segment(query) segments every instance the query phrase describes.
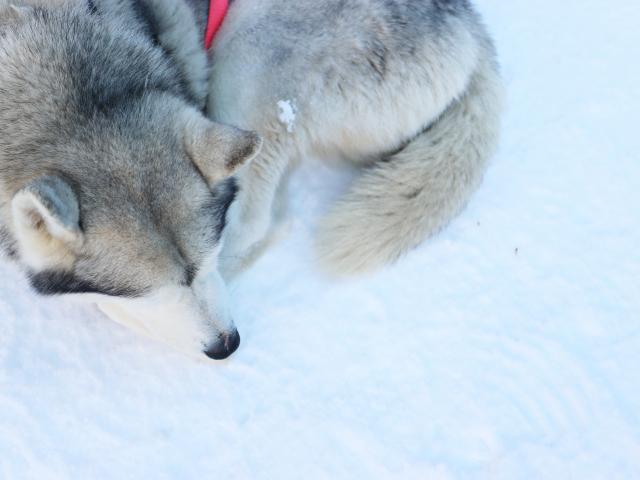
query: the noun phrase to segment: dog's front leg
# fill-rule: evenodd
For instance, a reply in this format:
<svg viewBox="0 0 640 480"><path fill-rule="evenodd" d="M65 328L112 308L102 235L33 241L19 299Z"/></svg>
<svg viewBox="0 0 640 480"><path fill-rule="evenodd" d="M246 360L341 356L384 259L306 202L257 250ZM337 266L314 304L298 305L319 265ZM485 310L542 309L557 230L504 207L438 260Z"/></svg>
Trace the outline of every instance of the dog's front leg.
<svg viewBox="0 0 640 480"><path fill-rule="evenodd" d="M239 189L236 199L229 209L227 216L227 226L224 232L224 243L220 258L220 269L223 276L228 280L252 264L268 244L272 233L276 207L274 207L279 190L283 187L284 179L289 169L290 154L285 146L267 137L260 155L237 174Z"/></svg>

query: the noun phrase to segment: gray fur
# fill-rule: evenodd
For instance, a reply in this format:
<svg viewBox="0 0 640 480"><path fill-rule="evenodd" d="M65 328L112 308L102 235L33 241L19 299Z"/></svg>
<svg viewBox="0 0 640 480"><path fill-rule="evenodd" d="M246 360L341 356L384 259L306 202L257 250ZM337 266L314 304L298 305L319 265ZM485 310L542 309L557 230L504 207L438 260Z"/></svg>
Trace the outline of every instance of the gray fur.
<svg viewBox="0 0 640 480"><path fill-rule="evenodd" d="M479 183L498 138L501 88L493 46L472 5L466 0L305 0L290 2L281 0L236 0L214 45L209 110L215 119L258 131L266 138L262 153L239 177L241 187L239 201L235 203L222 257L230 276L245 266L265 244L273 223L273 204L289 169L306 156L340 157L363 167L362 175L319 226L317 249L324 267L335 273L362 272L389 263L443 227L462 207ZM287 112L279 111L278 106L295 111L295 122L287 122Z"/></svg>

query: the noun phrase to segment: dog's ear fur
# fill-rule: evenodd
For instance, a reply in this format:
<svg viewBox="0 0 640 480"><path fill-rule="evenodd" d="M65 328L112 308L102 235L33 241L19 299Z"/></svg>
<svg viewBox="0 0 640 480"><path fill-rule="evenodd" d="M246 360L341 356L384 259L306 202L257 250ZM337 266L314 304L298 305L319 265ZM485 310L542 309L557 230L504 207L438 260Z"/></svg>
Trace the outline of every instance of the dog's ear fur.
<svg viewBox="0 0 640 480"><path fill-rule="evenodd" d="M78 198L68 183L60 177L51 175L42 177L29 183L14 195L12 202L13 225L20 255L23 260L28 266L37 271L52 268L64 269L72 266L76 253L83 243L83 233L80 226L80 212Z"/></svg>
<svg viewBox="0 0 640 480"><path fill-rule="evenodd" d="M243 130L238 128L210 121L200 115L193 115L186 123L184 134L185 147L188 155L204 177L212 185L230 176L242 165L250 161L259 154L262 144L262 138L255 132Z"/></svg>

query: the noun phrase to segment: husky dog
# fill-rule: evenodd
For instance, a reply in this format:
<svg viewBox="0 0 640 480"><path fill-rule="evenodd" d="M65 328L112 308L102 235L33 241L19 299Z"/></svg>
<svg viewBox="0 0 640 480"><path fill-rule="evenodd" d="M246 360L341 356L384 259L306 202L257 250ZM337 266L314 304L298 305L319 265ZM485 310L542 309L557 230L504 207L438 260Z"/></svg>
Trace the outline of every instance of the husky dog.
<svg viewBox="0 0 640 480"><path fill-rule="evenodd" d="M42 0L41 4L0 4L0 226L6 249L25 266L34 289L43 294L69 294L98 304L111 318L182 350L218 359L227 357L237 348L240 340L229 310L224 283L216 268L227 207L235 196L236 186L231 176L240 165L255 156L261 144L259 135L209 121L201 112L206 96L206 56L190 10L184 3L171 0L128 0L59 1Z"/></svg>
<svg viewBox="0 0 640 480"><path fill-rule="evenodd" d="M207 0L44 0L34 8L0 2L0 226L7 248L25 265L34 288L41 293L70 293L96 302L110 317L183 350L223 359L236 349L240 340L229 312L224 280L248 265L265 246L272 231L288 173L298 160L310 155L345 159L361 167L363 173L320 225L317 240L318 255L329 270L342 273L361 272L390 263L445 225L463 206L480 181L498 137L501 90L494 47L468 0L234 0L208 57L211 67L208 83L206 54L201 48ZM215 123L201 115L202 106Z"/></svg>
<svg viewBox="0 0 640 480"><path fill-rule="evenodd" d="M501 85L492 42L469 0L234 0L213 46L208 112L216 120L259 132L265 140L261 154L238 172L239 196L231 207L221 259L225 270L232 273L242 268L265 243L279 208L282 188L288 173L297 160L308 156L342 158L362 167L362 174L320 223L316 243L321 264L331 272L346 273L366 271L393 261L447 224L462 208L480 181L497 142L501 104Z"/></svg>

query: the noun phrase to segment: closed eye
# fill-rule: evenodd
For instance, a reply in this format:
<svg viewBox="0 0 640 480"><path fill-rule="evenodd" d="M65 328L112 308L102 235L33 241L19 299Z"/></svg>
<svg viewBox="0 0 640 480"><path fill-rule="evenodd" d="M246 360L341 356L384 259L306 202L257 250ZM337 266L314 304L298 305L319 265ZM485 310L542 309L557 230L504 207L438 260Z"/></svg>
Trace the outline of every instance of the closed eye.
<svg viewBox="0 0 640 480"><path fill-rule="evenodd" d="M134 298L143 295L147 289L138 290L124 286L118 287L108 282L100 284L90 280L83 280L70 272L48 271L37 272L29 275L30 282L35 291L43 295L77 294L92 293L110 296Z"/></svg>

